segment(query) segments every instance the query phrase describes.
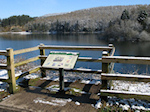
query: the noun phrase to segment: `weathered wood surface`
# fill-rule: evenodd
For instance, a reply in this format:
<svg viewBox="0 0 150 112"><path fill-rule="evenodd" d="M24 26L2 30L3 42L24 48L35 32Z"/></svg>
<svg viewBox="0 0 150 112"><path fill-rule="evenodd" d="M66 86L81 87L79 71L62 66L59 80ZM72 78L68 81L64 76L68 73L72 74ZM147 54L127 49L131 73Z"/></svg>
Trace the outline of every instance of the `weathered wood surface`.
<svg viewBox="0 0 150 112"><path fill-rule="evenodd" d="M14 51L14 55L20 54L23 53L29 52L37 50L39 50L39 47L34 47L30 48L24 49Z"/></svg>
<svg viewBox="0 0 150 112"><path fill-rule="evenodd" d="M146 82L150 82L150 76L137 75L127 74L108 74L102 73L101 75L101 79L104 80L119 80L132 81Z"/></svg>
<svg viewBox="0 0 150 112"><path fill-rule="evenodd" d="M0 64L0 69L7 69L7 64Z"/></svg>
<svg viewBox="0 0 150 112"><path fill-rule="evenodd" d="M6 70L8 70L8 74L9 80L8 78L9 82L8 80L9 85L9 89L10 93L15 93L16 91L16 85L15 72L14 60L14 56L13 49L9 48L8 50L7 48L7 67L10 68Z"/></svg>
<svg viewBox="0 0 150 112"><path fill-rule="evenodd" d="M124 91L110 90L100 90L101 94L101 96L116 96L122 98L133 98L146 100L150 101L150 93L146 93L134 92Z"/></svg>
<svg viewBox="0 0 150 112"><path fill-rule="evenodd" d="M102 62L102 58L97 58L85 57L78 57L77 61L92 62ZM39 55L39 58L42 59L46 59L48 57L46 56Z"/></svg>
<svg viewBox="0 0 150 112"><path fill-rule="evenodd" d="M109 73L109 63L106 63L102 62L102 73ZM108 85L108 81L104 79L105 80L101 80L102 84L101 85L101 89L107 89ZM102 54L102 56L108 56L109 55L107 51L103 51ZM101 99L105 101L107 101L107 96L101 96Z"/></svg>
<svg viewBox="0 0 150 112"><path fill-rule="evenodd" d="M27 64L27 63L35 61L39 59L38 55L37 57L34 57L21 62L13 64L15 65L15 67L25 64Z"/></svg>
<svg viewBox="0 0 150 112"><path fill-rule="evenodd" d="M73 72L81 72L88 73L101 74L102 70L98 70L90 69L85 69L79 68L76 68L72 69L64 69L64 71ZM59 68L53 68L45 67L41 67L41 69L52 70L59 70Z"/></svg>
<svg viewBox="0 0 150 112"><path fill-rule="evenodd" d="M97 46L56 46L50 45L46 45L44 46L39 46L39 49L53 49L66 50L94 50L105 51L103 50L108 51L113 49L113 47Z"/></svg>
<svg viewBox="0 0 150 112"><path fill-rule="evenodd" d="M143 64L148 65L146 64L150 65L150 58L148 57L134 57L120 56L103 56L102 58L102 62L107 63L111 63L111 62L116 63L120 63L135 64Z"/></svg>
<svg viewBox="0 0 150 112"><path fill-rule="evenodd" d="M0 55L5 55L6 56L7 55L7 51L5 50L0 50Z"/></svg>
<svg viewBox="0 0 150 112"><path fill-rule="evenodd" d="M46 70L42 69L41 70L41 75L42 77L46 77ZM45 49L40 49L40 55L43 55L41 56L45 55ZM43 65L46 59L42 58L40 59L41 63L41 67ZM40 44L40 46L44 46L44 44Z"/></svg>

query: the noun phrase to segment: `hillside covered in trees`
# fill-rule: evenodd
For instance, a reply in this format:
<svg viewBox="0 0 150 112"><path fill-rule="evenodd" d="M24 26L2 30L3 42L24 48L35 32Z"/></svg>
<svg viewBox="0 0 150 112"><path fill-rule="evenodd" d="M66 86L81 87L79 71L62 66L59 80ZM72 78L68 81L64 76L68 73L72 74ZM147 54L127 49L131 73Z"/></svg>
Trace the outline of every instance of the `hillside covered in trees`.
<svg viewBox="0 0 150 112"><path fill-rule="evenodd" d="M32 32L37 32L66 33L81 33L79 32L93 33L97 32L103 34L103 38L107 40L119 40L117 41L123 40L146 41L150 41L150 5L135 5L133 6L117 6L99 7L81 10L65 13L58 15L44 16L32 19L27 22L23 24L19 24L23 29L24 30ZM2 26L2 22L1 21L1 25L4 29L11 25Z"/></svg>
<svg viewBox="0 0 150 112"><path fill-rule="evenodd" d="M32 18L27 15L20 15L22 16L18 15L20 16L11 16L11 17L0 20L0 31L4 31L2 32L8 31L12 31L16 32L24 30L26 30L24 26L26 24L30 21L31 21L35 18Z"/></svg>

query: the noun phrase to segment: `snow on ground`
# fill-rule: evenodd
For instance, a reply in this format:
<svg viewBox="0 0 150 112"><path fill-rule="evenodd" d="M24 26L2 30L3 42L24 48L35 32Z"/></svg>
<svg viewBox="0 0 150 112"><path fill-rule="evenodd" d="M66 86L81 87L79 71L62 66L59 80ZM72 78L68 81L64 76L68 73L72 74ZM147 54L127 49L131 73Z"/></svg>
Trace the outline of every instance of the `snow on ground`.
<svg viewBox="0 0 150 112"><path fill-rule="evenodd" d="M8 73L7 72L9 71L5 70L0 70L0 79L8 79ZM22 72L20 71L19 71L15 74L15 78L16 77L20 76Z"/></svg>
<svg viewBox="0 0 150 112"><path fill-rule="evenodd" d="M69 99L66 99L56 98L49 101L46 100L41 98L35 98L37 99L33 100L35 103L39 103L46 104L54 106L64 106L68 103L66 102L70 102L73 100Z"/></svg>
<svg viewBox="0 0 150 112"><path fill-rule="evenodd" d="M84 91L79 90L81 89L73 88L66 87L65 86L64 91L71 90L77 93L86 94L88 93ZM46 88L46 89L53 92L59 92L59 85L53 85Z"/></svg>
<svg viewBox="0 0 150 112"><path fill-rule="evenodd" d="M131 109L145 111L143 110L147 111L150 111L150 102L146 101L138 100L133 99L135 98L129 99L122 99L114 97L108 97L108 103L107 101L106 106L110 106L117 105L123 109L123 110L127 110ZM102 107L101 99L100 98L98 102L97 100L97 105L96 103L95 108L97 108L97 109Z"/></svg>
<svg viewBox="0 0 150 112"><path fill-rule="evenodd" d="M0 79L4 79L4 80L8 79L8 73L7 72L9 71L5 70L0 70ZM5 82L1 82L0 80L0 92L3 91L7 91L8 85L9 84ZM20 71L19 71L15 74L15 78L16 77L20 76L22 72Z"/></svg>
<svg viewBox="0 0 150 112"><path fill-rule="evenodd" d="M117 90L121 91L121 90L133 92L134 92L149 93L150 95L150 83L138 82L124 81L113 81L113 86L111 86L112 91L113 90Z"/></svg>

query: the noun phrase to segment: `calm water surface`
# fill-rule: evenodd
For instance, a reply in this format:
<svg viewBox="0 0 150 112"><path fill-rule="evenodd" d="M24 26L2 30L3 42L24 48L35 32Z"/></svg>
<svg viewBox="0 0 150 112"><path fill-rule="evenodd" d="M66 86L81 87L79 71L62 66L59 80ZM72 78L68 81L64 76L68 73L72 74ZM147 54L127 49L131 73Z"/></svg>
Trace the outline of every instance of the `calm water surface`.
<svg viewBox="0 0 150 112"><path fill-rule="evenodd" d="M34 34L30 35L0 35L0 50L4 50L7 48L12 48L15 50L23 49L25 48L34 47L42 43L46 45L79 45L84 46L82 45L99 46L106 46L110 43L113 43L116 49L115 55L135 56L139 56L150 57L150 42L142 42L138 43L130 42L109 42L102 40L99 39L100 35L98 34L83 34L73 35L69 34L59 35L37 34ZM138 65L120 64L115 64L115 71L122 72L122 73L126 72L130 72L137 71L137 69L139 73L145 73L150 71L150 67L146 65ZM76 67L80 67L96 69L100 69L101 67L101 63L96 63L82 62L78 62L76 66ZM80 51L80 56L86 56L96 58L101 57L101 52L97 51ZM27 58L29 57L39 55L39 51L35 51L35 52L28 54L29 53L22 55ZM51 51L50 50L46 50L46 54L49 55L47 54Z"/></svg>

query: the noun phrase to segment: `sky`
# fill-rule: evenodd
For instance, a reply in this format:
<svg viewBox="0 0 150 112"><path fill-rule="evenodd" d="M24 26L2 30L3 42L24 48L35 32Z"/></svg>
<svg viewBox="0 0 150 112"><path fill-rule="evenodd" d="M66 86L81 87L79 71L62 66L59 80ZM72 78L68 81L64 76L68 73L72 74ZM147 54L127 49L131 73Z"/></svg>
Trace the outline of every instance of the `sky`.
<svg viewBox="0 0 150 112"><path fill-rule="evenodd" d="M91 8L95 7L108 6L125 5L137 5L141 4L146 5L144 4L150 5L150 0L0 0L0 5L1 3L0 10L0 19L8 18L9 17L15 15L24 15L22 14L28 15L32 17L39 17L47 14L56 13L69 12L77 10Z"/></svg>

